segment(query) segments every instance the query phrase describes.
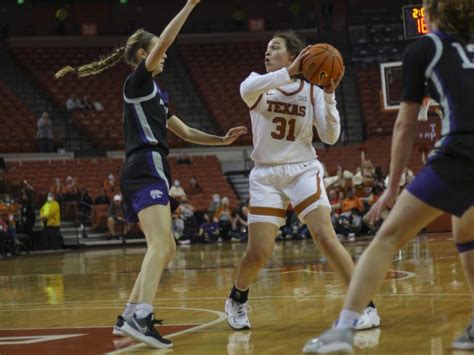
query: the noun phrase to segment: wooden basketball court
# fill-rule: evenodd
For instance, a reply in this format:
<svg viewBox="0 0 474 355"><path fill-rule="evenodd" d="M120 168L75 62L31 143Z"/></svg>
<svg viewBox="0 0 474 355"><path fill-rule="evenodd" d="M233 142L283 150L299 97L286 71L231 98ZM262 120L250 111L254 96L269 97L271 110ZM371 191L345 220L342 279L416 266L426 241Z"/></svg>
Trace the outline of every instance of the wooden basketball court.
<svg viewBox="0 0 474 355"><path fill-rule="evenodd" d="M152 350L125 338L114 337L111 332L117 315L121 312L138 272L144 252L144 247L77 251L0 260L0 354L167 354L279 354L300 354L305 342L328 327L338 314L343 298L345 289L309 240L278 243L269 265L262 272L250 292L252 331L236 332L227 327L223 310L224 301L232 284L236 265L245 248L245 244L226 244L179 246L176 258L164 274L156 303L157 318L166 320L160 331L175 341L173 350ZM420 237L401 251L394 260L392 270L375 300L382 318L382 329L359 332L356 339L359 354L464 354L451 348L451 341L461 333L470 316L470 294L450 235L432 235ZM356 260L365 248L366 241L346 245Z"/></svg>

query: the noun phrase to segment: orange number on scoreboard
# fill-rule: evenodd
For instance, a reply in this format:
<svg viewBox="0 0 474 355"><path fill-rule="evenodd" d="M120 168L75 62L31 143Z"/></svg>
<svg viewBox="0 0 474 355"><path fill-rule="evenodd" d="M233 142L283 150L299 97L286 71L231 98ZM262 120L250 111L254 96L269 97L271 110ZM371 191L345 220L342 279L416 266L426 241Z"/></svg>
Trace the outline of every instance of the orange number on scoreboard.
<svg viewBox="0 0 474 355"><path fill-rule="evenodd" d="M428 30L424 17L420 17L422 18L417 19L417 29L419 34L424 34L428 33Z"/></svg>
<svg viewBox="0 0 474 355"><path fill-rule="evenodd" d="M271 121L276 124L275 131L271 132L272 138L279 140L285 139L289 141L295 141L296 137L295 138L295 133L296 119L290 119L288 120L282 117L276 117ZM288 134L287 131L287 126L288 128Z"/></svg>

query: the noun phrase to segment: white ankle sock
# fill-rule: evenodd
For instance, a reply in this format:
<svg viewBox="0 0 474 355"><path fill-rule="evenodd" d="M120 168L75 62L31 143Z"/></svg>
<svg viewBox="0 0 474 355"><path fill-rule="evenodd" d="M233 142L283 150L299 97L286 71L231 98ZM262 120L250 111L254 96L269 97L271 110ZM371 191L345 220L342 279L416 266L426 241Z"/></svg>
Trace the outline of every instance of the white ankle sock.
<svg viewBox="0 0 474 355"><path fill-rule="evenodd" d="M153 306L149 304L143 303L138 303L135 312L136 318L144 318L148 316L149 314L153 312Z"/></svg>
<svg viewBox="0 0 474 355"><path fill-rule="evenodd" d="M339 318L336 323L334 328L337 329L342 329L355 328L356 325L358 320L362 315L362 314L355 312L347 310L342 310L340 314Z"/></svg>
<svg viewBox="0 0 474 355"><path fill-rule="evenodd" d="M137 306L137 304L133 303L127 303L124 310L122 314L122 317L126 320L128 320L132 318L134 313L135 313Z"/></svg>

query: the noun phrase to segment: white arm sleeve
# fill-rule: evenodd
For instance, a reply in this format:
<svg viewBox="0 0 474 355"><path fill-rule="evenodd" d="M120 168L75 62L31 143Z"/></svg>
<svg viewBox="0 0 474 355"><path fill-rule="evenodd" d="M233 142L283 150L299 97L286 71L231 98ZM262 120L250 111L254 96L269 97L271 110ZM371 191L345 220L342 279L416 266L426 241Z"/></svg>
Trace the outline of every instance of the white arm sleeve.
<svg viewBox="0 0 474 355"><path fill-rule="evenodd" d="M340 117L336 106L335 93L328 94L318 87L314 87L314 114L313 123L316 128L321 141L328 144L335 144L339 137L341 128L340 125Z"/></svg>
<svg viewBox="0 0 474 355"><path fill-rule="evenodd" d="M258 100L259 96L269 91L269 90L278 88L280 86L291 83L293 81L290 77L286 68L282 68L282 69L269 73L262 75L253 72L241 83L240 88L240 93L243 100L250 108Z"/></svg>

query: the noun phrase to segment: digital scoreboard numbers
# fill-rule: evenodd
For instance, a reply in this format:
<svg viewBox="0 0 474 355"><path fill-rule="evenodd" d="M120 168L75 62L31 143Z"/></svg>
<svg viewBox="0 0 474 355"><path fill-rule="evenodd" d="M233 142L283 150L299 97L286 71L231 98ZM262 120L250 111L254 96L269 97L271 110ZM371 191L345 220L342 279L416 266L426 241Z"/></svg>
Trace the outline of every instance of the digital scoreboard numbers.
<svg viewBox="0 0 474 355"><path fill-rule="evenodd" d="M405 38L410 39L419 37L428 33L428 29L426 24L425 19L424 9L422 5L409 5L403 7L403 14L404 30Z"/></svg>

